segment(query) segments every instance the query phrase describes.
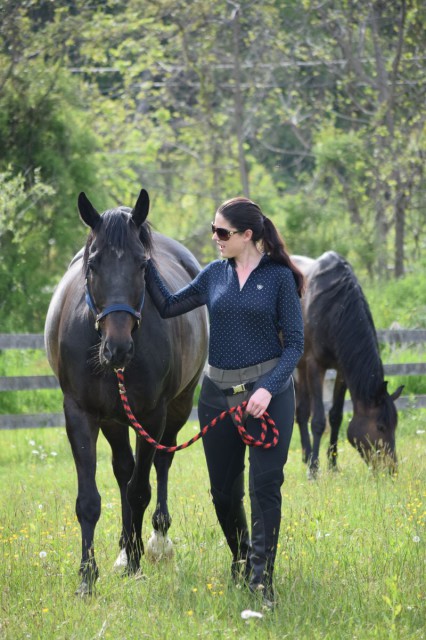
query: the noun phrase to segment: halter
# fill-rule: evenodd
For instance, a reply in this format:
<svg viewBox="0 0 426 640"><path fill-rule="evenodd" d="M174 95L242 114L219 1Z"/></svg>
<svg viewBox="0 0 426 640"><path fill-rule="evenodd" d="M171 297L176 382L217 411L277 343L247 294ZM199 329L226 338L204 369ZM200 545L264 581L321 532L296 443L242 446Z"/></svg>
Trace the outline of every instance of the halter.
<svg viewBox="0 0 426 640"><path fill-rule="evenodd" d="M100 336L100 326L99 324L101 320L112 312L123 311L128 313L136 318L136 322L135 327L139 327L141 320L141 315L145 299L145 290L143 293L139 305L139 309L135 309L129 305L124 303L112 304L106 307L103 311L99 312L89 288L88 277L86 274L85 283L85 299L87 304L95 317L95 328Z"/></svg>

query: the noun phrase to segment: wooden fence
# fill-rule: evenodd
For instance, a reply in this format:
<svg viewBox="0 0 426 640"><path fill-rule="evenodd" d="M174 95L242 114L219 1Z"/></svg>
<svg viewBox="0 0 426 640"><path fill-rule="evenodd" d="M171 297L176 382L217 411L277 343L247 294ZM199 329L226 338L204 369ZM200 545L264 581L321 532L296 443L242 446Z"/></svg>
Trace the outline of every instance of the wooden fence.
<svg viewBox="0 0 426 640"><path fill-rule="evenodd" d="M0 414L0 429L13 429L63 426L65 422L63 412L55 414L24 414L14 415ZM0 412L1 410L1 392L10 391L49 389L60 388L54 375L44 375L42 376L16 376L0 377ZM0 334L0 350L13 349L33 349L44 350L43 334ZM410 343L415 344L424 344L426 340L426 330L379 330L377 333L379 341L394 344ZM385 377L399 375L426 375L426 363L406 363L402 364L384 364ZM396 405L399 410L426 407L426 395L414 396L403 396L396 401ZM326 377L326 383L329 387L335 376L335 371L328 371ZM350 400L345 400L345 411L353 410ZM326 405L330 404L325 389L325 397Z"/></svg>

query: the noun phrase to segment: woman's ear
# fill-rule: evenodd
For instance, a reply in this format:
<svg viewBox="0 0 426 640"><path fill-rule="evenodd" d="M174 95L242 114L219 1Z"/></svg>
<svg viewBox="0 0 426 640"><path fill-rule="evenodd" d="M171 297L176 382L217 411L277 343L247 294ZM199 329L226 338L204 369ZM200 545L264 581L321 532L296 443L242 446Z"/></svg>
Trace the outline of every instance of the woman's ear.
<svg viewBox="0 0 426 640"><path fill-rule="evenodd" d="M246 229L243 233L243 238L248 241L251 241L253 238L253 231L250 229Z"/></svg>

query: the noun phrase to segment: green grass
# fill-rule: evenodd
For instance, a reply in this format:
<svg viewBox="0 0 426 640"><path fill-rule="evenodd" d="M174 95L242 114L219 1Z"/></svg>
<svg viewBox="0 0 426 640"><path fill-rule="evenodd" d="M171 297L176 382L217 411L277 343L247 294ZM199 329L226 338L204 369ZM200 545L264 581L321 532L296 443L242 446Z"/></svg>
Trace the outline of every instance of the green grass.
<svg viewBox="0 0 426 640"><path fill-rule="evenodd" d="M83 601L72 594L79 583L80 531L74 513L77 477L64 429L0 431L0 582L2 586L0 621L0 637L12 640L23 638L80 640L106 638L117 640L140 638L160 639L233 638L312 640L426 639L426 476L424 458L426 439L426 411L401 412L397 441L400 466L396 479L385 474L373 475L354 450L342 439L339 448L340 473L327 472L325 460L326 441L321 452L322 472L317 482L308 482L302 462L298 432L294 433L283 491L282 523L275 581L280 605L261 619L241 620L241 610L258 607L245 590L238 589L229 582L230 555L218 526L208 492L208 482L201 442L175 456L170 479L170 509L173 519L170 533L175 545L175 558L167 564L153 565L143 560L144 580L126 579L112 570L118 549L120 514L118 490L111 471L109 447L101 437L99 441L98 482L103 508L96 532L96 552L100 573L96 595ZM154 498L146 515L143 530L144 542L149 537ZM192 436L198 427L189 422L179 436L179 443Z"/></svg>

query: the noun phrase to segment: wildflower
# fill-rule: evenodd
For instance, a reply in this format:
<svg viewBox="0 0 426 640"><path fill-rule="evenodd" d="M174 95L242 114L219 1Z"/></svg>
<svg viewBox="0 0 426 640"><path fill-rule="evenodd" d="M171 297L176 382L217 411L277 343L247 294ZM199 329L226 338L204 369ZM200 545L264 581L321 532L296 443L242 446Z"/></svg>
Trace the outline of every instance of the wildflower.
<svg viewBox="0 0 426 640"><path fill-rule="evenodd" d="M187 613L188 616L193 616L193 610L188 610Z"/></svg>
<svg viewBox="0 0 426 640"><path fill-rule="evenodd" d="M40 551L39 556L41 558L45 558L47 556L47 552L43 551Z"/></svg>
<svg viewBox="0 0 426 640"><path fill-rule="evenodd" d="M412 542L419 543L420 541L420 537L416 535L417 536L413 536L412 540L414 541Z"/></svg>

